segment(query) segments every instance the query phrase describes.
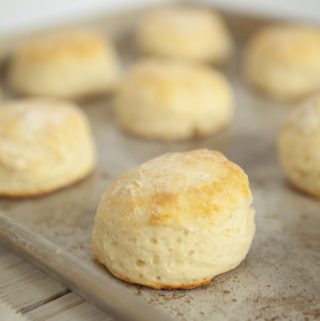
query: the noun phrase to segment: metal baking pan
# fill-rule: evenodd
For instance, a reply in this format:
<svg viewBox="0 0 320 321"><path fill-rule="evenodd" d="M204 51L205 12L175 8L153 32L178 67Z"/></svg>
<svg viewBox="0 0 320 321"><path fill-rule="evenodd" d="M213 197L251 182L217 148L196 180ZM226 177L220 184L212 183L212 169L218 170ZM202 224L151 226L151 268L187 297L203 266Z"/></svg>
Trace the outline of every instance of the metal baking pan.
<svg viewBox="0 0 320 321"><path fill-rule="evenodd" d="M223 68L234 87L236 106L236 113L233 125L216 136L177 143L165 143L146 141L125 135L117 129L112 113L112 96L80 103L91 122L98 149L98 164L94 173L86 179L70 187L41 198L26 200L0 200L0 211L15 221L31 229L36 237L41 236L79 261L87 268L88 278L102 268L94 262L90 249L91 230L96 208L101 194L114 178L129 168L163 153L174 151L184 151L199 148L219 149L230 159L243 167L248 174L253 192L257 229L255 238L247 259L236 269L215 278L210 285L195 290L155 290L127 284L115 279L106 270L103 276L107 280L112 280L157 309L166 313L174 319L182 321L243 320L318 320L320 316L320 202L289 188L277 161L276 142L279 127L293 106L269 101L253 92L244 82L241 71L241 48L246 39L254 30L267 22L252 18L227 15L226 17L237 43L237 50L232 60ZM110 32L116 40L120 53L127 65L137 58L131 39L132 28L143 12L138 12L110 17L101 17L97 20L86 23Z"/></svg>

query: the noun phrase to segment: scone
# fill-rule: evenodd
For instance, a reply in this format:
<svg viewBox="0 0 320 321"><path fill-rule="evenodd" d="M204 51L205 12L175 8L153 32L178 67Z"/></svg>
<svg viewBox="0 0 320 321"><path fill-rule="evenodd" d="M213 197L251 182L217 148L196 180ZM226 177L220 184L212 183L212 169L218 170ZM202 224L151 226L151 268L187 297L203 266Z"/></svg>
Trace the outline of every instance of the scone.
<svg viewBox="0 0 320 321"><path fill-rule="evenodd" d="M228 59L232 53L233 43L231 36L221 16L213 10L187 7L172 7L154 11L146 15L138 26L136 34L137 47L143 53L159 56L174 58L185 59L194 61L218 64Z"/></svg>
<svg viewBox="0 0 320 321"><path fill-rule="evenodd" d="M290 182L299 189L313 196L320 197L320 96L308 100L303 106L294 110L283 126L280 133L278 147L280 162Z"/></svg>
<svg viewBox="0 0 320 321"><path fill-rule="evenodd" d="M136 64L126 74L119 88L115 106L115 111L119 124L123 130L142 137L168 141L185 139L196 136L203 136L218 132L230 123L233 113L233 97L232 90L228 82L221 73L207 67L175 61L159 60L147 60Z"/></svg>
<svg viewBox="0 0 320 321"><path fill-rule="evenodd" d="M91 30L79 30L77 31L72 31L49 34L27 42L19 49L16 52L12 58L9 70L9 81L12 87L16 92L27 95L48 96L73 99L87 97L95 95L104 94L114 89L118 81L119 75L119 62L111 40L109 40L100 34Z"/></svg>
<svg viewBox="0 0 320 321"><path fill-rule="evenodd" d="M286 101L298 99L320 89L320 29L315 27L300 26L294 25L279 25L269 27L257 33L249 43L246 51L245 60L245 70L246 76L250 83L266 94L275 99Z"/></svg>
<svg viewBox="0 0 320 321"><path fill-rule="evenodd" d="M97 212L93 229L92 244L95 257L115 276L125 281L155 288L194 288L207 284L217 275L233 269L245 259L255 233L254 210L251 206L252 199L247 176L241 168L224 157L221 153L204 149L187 152L164 154L128 171L114 181L102 197Z"/></svg>
<svg viewBox="0 0 320 321"><path fill-rule="evenodd" d="M93 170L95 162L95 153L93 140L90 131L88 121L84 113L73 104L60 100L46 99L38 99L18 100L5 103L0 107L0 196L15 197L25 197L41 195L71 184L85 177Z"/></svg>

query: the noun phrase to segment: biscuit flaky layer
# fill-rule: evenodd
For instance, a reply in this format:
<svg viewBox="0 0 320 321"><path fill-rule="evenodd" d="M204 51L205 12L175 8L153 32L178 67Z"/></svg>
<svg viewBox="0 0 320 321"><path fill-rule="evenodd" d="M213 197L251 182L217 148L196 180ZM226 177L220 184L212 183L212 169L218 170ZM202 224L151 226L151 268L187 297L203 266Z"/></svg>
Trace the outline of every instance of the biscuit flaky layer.
<svg viewBox="0 0 320 321"><path fill-rule="evenodd" d="M271 97L278 100L292 100L301 98L315 91L320 90L320 28L295 25L276 25L264 29L260 31L252 38L247 47L245 58L245 73L250 83Z"/></svg>
<svg viewBox="0 0 320 321"><path fill-rule="evenodd" d="M305 192L315 197L320 197L320 155L319 151L320 141L320 96L316 96L308 100L293 111L284 124L279 135L278 148L280 161L285 173L293 186L300 190Z"/></svg>
<svg viewBox="0 0 320 321"><path fill-rule="evenodd" d="M240 167L229 161L220 153L207 150L197 150L189 152L165 154L128 171L114 181L101 199L95 219L92 241L93 251L98 261L105 265L112 274L126 281L155 288L191 288L207 284L217 275L235 268L245 257L249 249L255 231L254 211L251 207L252 197L246 175Z"/></svg>
<svg viewBox="0 0 320 321"><path fill-rule="evenodd" d="M42 195L71 184L87 176L93 169L95 162L95 156L94 145L87 118L81 110L71 103L59 100L41 98L13 101L1 105L0 130L0 195L15 198Z"/></svg>
<svg viewBox="0 0 320 321"><path fill-rule="evenodd" d="M127 132L146 138L168 141L186 139L197 136L203 136L216 133L229 124L233 115L233 95L231 87L225 77L219 72L207 67L181 62L151 59L139 62L130 68L123 80L119 88L115 106L115 111L119 125Z"/></svg>

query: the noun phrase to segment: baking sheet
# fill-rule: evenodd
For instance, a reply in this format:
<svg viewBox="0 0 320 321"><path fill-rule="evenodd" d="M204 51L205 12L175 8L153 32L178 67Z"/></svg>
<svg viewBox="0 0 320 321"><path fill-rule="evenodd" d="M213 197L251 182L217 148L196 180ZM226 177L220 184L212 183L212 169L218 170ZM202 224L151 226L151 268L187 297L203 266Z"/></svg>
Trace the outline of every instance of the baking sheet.
<svg viewBox="0 0 320 321"><path fill-rule="evenodd" d="M91 122L98 149L98 166L94 173L87 179L71 187L41 198L20 201L0 200L0 211L21 223L30 227L37 233L49 239L62 248L76 256L93 269L102 269L93 260L90 250L90 236L96 207L100 196L114 178L129 168L163 153L173 151L183 151L199 148L207 148L220 150L230 159L243 167L248 174L253 192L257 227L256 235L247 259L236 269L218 277L209 285L199 289L171 291L148 289L144 287L129 285L119 281L122 285L148 303L181 321L246 320L316 320L320 318L320 201L312 199L291 189L287 184L277 161L275 142L280 125L293 106L271 102L251 92L242 79L240 50L245 38L256 27L263 23L252 19L229 16L228 19L238 42L238 50L230 63L224 69L232 83L235 91L236 113L232 126L216 136L179 143L165 143L145 141L128 136L120 132L115 125L112 113L112 97L97 99L93 101L80 103ZM104 30L109 30L115 38L126 65L137 57L131 41L132 27L139 18L141 13L101 19L96 24ZM107 271L104 277L111 278Z"/></svg>

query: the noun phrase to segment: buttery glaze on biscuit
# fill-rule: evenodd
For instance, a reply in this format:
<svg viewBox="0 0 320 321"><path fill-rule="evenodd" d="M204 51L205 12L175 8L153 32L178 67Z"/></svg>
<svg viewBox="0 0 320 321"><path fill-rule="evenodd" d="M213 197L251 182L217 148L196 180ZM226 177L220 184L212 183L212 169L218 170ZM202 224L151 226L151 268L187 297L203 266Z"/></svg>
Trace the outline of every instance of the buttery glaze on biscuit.
<svg viewBox="0 0 320 321"><path fill-rule="evenodd" d="M87 176L93 169L95 162L95 155L93 139L91 135L88 121L84 113L73 104L61 100L43 99L32 99L13 101L5 103L0 106L1 115L0 120L0 196L16 198L42 195L71 184Z"/></svg>
<svg viewBox="0 0 320 321"><path fill-rule="evenodd" d="M115 180L102 197L96 214L92 239L93 252L98 261L105 265L113 275L128 282L144 285L154 288L194 288L208 283L217 275L235 268L245 257L250 247L255 232L254 211L251 206L252 198L247 176L240 167L228 160L218 152L206 150L196 150L190 152L165 154L130 170Z"/></svg>
<svg viewBox="0 0 320 321"><path fill-rule="evenodd" d="M69 98L81 98L100 94L104 94L114 89L117 84L120 72L118 58L111 41L100 34L92 30L74 30L72 31L49 34L26 42L12 57L9 72L9 81L13 89L17 92L26 95L36 95Z"/></svg>

